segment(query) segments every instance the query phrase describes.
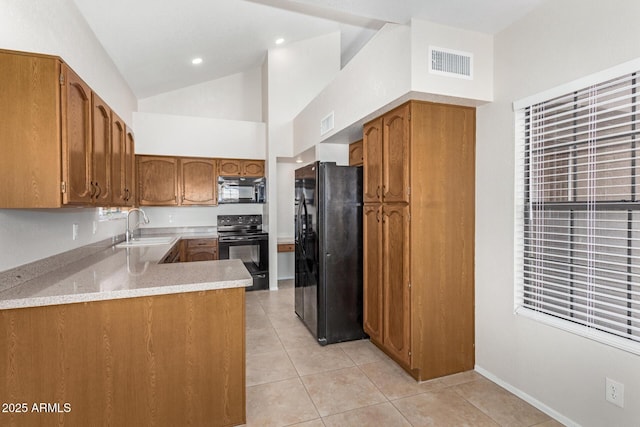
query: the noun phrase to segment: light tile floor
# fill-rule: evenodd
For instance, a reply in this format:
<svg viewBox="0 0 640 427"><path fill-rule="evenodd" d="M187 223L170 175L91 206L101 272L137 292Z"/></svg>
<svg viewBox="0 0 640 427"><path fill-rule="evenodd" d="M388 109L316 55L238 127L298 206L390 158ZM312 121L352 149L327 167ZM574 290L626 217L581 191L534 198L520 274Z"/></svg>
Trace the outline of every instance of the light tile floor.
<svg viewBox="0 0 640 427"><path fill-rule="evenodd" d="M334 426L524 426L553 427L562 425L529 404L473 371L466 372L421 383L415 381L382 352L367 340L362 340L330 345L323 347L318 344L294 313L293 281L280 281L278 291L255 291L246 293L246 348L247 426L300 426L311 427Z"/></svg>

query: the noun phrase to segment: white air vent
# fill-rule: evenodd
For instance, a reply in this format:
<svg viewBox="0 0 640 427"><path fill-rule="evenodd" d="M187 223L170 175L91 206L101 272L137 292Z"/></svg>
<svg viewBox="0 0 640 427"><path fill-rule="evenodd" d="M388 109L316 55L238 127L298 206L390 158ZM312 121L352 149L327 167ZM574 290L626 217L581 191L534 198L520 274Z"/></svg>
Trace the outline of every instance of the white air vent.
<svg viewBox="0 0 640 427"><path fill-rule="evenodd" d="M429 73L444 75L448 76L467 79L473 79L473 56L471 53L456 51L448 49L433 47L429 47L430 57Z"/></svg>
<svg viewBox="0 0 640 427"><path fill-rule="evenodd" d="M321 136L327 133L333 129L334 127L334 113L332 110L332 112L322 119L320 125L320 134Z"/></svg>

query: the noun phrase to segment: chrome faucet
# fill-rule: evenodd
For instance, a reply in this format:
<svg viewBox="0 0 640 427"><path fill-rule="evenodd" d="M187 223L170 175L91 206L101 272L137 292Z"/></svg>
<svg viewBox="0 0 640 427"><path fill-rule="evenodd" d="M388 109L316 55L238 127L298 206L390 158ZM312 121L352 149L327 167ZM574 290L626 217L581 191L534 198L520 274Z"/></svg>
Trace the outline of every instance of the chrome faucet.
<svg viewBox="0 0 640 427"><path fill-rule="evenodd" d="M126 229L125 236L125 240L127 243L130 242L133 234L133 230L130 229L129 222L129 218L132 212L138 211L139 212L143 215L143 221L146 225L150 222L148 218L143 210L139 208L131 208L127 213ZM142 222L138 222L134 227L134 228L140 225L141 223Z"/></svg>

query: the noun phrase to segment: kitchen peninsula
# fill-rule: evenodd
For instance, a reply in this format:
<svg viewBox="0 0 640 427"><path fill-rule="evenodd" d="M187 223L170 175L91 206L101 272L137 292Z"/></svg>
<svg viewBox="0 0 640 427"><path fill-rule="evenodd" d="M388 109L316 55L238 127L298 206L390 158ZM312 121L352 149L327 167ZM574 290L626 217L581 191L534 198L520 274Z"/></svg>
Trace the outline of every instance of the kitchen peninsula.
<svg viewBox="0 0 640 427"><path fill-rule="evenodd" d="M193 425L231 426L245 423L245 287L252 285L252 278L240 260L228 260L170 264L158 264L172 247L173 243L161 245L121 248L111 245L87 248L58 258L59 264L49 261L0 273L0 364L2 368L0 425L154 425L158 426Z"/></svg>

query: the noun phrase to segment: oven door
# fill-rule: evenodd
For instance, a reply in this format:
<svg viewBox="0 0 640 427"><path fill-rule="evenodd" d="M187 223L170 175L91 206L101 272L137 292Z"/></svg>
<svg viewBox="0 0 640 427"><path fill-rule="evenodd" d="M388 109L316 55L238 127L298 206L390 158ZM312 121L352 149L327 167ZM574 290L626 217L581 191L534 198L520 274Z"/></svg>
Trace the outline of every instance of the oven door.
<svg viewBox="0 0 640 427"><path fill-rule="evenodd" d="M253 278L253 286L246 288L247 291L265 289L269 289L268 266L268 235L252 236L238 235L236 236L229 236L219 237L219 259L240 259L243 263Z"/></svg>

